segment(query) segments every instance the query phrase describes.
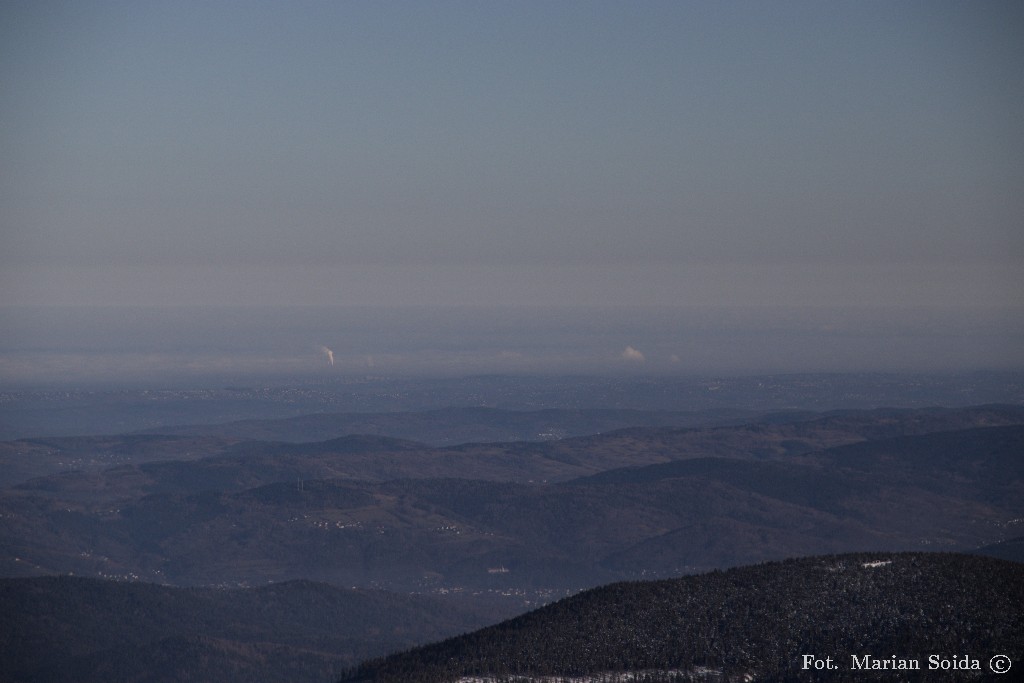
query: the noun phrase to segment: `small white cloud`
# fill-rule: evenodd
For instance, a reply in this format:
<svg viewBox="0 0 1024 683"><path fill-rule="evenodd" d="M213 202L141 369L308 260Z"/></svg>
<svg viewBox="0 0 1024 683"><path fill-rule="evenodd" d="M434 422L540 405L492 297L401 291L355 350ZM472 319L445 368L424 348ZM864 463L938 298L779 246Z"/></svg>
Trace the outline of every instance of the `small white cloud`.
<svg viewBox="0 0 1024 683"><path fill-rule="evenodd" d="M680 358L677 354L672 354L669 359L671 363L676 364L680 363Z"/></svg>
<svg viewBox="0 0 1024 683"><path fill-rule="evenodd" d="M633 362L644 362L645 358L644 354L631 346L627 346L621 355L623 359Z"/></svg>

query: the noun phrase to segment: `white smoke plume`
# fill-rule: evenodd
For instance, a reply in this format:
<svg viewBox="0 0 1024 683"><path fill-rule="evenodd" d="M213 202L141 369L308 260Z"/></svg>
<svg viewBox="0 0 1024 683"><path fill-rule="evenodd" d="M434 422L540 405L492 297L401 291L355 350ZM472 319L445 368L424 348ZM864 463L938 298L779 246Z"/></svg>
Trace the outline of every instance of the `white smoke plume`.
<svg viewBox="0 0 1024 683"><path fill-rule="evenodd" d="M633 362L643 362L646 360L644 354L631 346L627 346L621 355L623 359Z"/></svg>
<svg viewBox="0 0 1024 683"><path fill-rule="evenodd" d="M334 352L329 348L325 346L320 347L321 352L325 354L329 363L333 367L334 365Z"/></svg>

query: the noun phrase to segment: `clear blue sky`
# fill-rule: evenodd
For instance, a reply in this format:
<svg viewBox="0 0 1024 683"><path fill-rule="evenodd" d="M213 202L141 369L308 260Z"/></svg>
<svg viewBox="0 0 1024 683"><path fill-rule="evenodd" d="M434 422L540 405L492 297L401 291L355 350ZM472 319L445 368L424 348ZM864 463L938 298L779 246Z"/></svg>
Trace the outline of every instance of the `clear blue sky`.
<svg viewBox="0 0 1024 683"><path fill-rule="evenodd" d="M428 2L131 2L31 0L0 5L0 290L5 304L614 304L879 306L922 305L1004 306L1020 303L1024 279L1024 6L1021 2Z"/></svg>

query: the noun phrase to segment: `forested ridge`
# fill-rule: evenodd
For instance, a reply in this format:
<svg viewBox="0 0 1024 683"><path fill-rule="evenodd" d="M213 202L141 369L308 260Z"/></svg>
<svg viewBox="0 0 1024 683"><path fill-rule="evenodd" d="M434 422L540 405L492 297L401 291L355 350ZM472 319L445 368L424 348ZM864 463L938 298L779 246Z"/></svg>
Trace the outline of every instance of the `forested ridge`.
<svg viewBox="0 0 1024 683"><path fill-rule="evenodd" d="M788 560L662 581L618 583L588 591L480 631L366 663L348 673L341 681L427 683L456 680L459 676L488 676L511 680L518 676L580 676L602 672L646 671L651 680L675 680L683 673L708 668L736 681L752 674L759 681L813 680L816 673L802 669L802 654L833 656L842 668L828 672L820 680L863 680L869 673L849 670L850 655L920 658L927 664L927 655L968 655L986 662L994 654L1006 654L1019 666L1024 655L1024 565L996 559L954 554L921 553L875 554L862 553ZM899 680L934 680L936 673L923 670Z"/></svg>

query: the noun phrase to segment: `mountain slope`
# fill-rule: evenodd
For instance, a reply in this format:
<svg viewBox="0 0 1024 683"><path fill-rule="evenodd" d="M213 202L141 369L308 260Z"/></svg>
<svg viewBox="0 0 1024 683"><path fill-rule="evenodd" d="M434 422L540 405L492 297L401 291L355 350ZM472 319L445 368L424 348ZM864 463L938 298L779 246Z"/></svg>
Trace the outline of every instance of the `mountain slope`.
<svg viewBox="0 0 1024 683"><path fill-rule="evenodd" d="M466 630L488 622L485 616L432 599L369 591L345 590L304 580L244 590L186 589L149 584L112 582L72 577L0 579L0 680L13 682L78 681L82 683L117 680L148 681L214 680L221 681L324 681L363 658Z"/></svg>
<svg viewBox="0 0 1024 683"><path fill-rule="evenodd" d="M1018 667L1024 654L1024 624L1019 607L1024 603L1024 565L990 558L940 554L859 554L798 559L664 581L618 584L591 590L480 631L361 665L342 681L419 683L451 681L461 676L580 676L605 672L646 671L651 680L674 680L669 672L693 673L705 668L738 678L759 681L810 680L814 673L803 670L805 654L834 658L838 670L826 672L827 680L865 680L869 672L852 669L851 656L916 659L927 670L929 655L967 655L986 668L992 655L1008 655ZM881 679L903 681L887 670Z"/></svg>
<svg viewBox="0 0 1024 683"><path fill-rule="evenodd" d="M988 556L1004 559L1017 562L1024 562L1024 536L1005 540L998 543L985 546L972 551L973 554Z"/></svg>

